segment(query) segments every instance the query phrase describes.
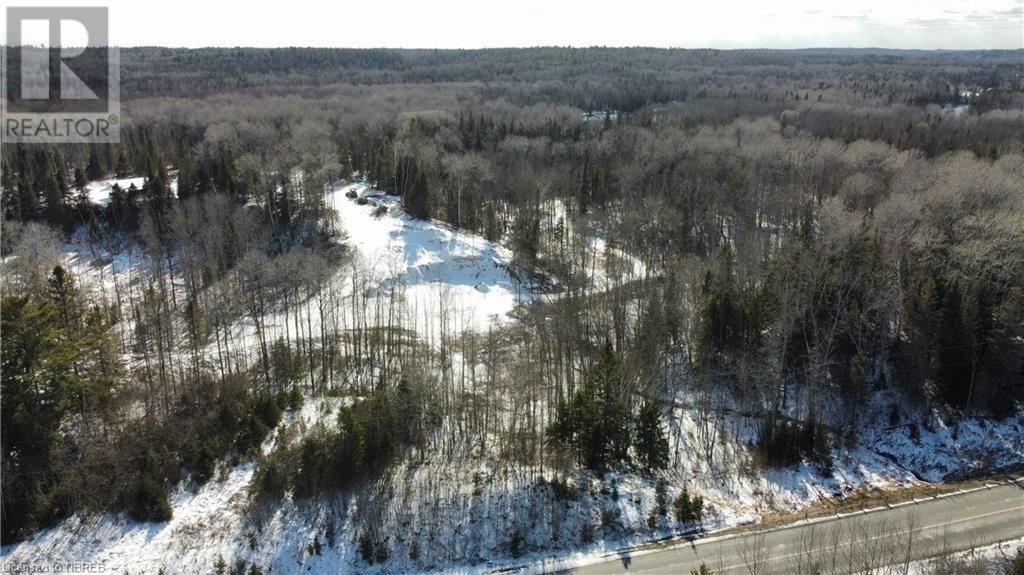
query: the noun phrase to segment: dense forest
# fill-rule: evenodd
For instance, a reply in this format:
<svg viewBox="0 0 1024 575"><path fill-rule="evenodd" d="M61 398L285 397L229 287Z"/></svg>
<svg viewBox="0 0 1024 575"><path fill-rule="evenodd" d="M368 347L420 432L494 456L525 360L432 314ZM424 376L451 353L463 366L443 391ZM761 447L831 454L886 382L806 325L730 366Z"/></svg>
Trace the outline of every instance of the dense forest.
<svg viewBox="0 0 1024 575"><path fill-rule="evenodd" d="M697 441L711 465L727 414L742 413L757 425L749 466L780 469L806 460L828 470L837 446L854 446L866 421L909 422L921 411L950 417L1005 417L1021 409L1024 393L1024 74L1021 51L945 52L865 50L742 51L627 49L430 50L202 49L135 48L121 50L123 125L120 145L3 146L3 542L17 541L80 510L121 511L138 520L166 520L174 513L164 492L179 481L209 482L222 462L256 461L253 503L306 498L367 484L404 460L482 460L544 476L604 471L657 475L678 466L681 444ZM445 316L438 331L418 332L400 282L377 285L366 263L354 258L324 192L355 180L399 197L403 212L487 239L511 250L510 272L526 293L509 322L474 331ZM346 398L336 425L266 455L258 447L287 411L322 396ZM106 265L132 253L131 281L104 277L99 290L62 255L70 244ZM675 500L658 506L682 522L700 521L703 502L684 487ZM144 177L99 205L86 192L91 181ZM367 562L388 560L372 521L358 540ZM695 437L685 437L672 423L681 404L701 415ZM880 391L901 398L884 414L870 406ZM254 345L236 335L242 323L254 329Z"/></svg>

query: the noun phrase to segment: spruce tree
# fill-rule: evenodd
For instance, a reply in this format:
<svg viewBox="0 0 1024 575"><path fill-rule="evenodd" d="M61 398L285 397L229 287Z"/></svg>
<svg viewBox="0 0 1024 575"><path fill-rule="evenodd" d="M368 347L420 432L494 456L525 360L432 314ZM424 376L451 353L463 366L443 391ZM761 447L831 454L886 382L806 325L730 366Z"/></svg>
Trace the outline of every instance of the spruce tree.
<svg viewBox="0 0 1024 575"><path fill-rule="evenodd" d="M103 175L103 170L101 165L97 146L90 146L90 154L86 171L86 175L89 180L96 181L102 179Z"/></svg>
<svg viewBox="0 0 1024 575"><path fill-rule="evenodd" d="M662 427L661 411L657 402L650 400L645 400L641 407L637 422L634 447L641 465L647 472L666 468L668 464L669 450L669 444Z"/></svg>
<svg viewBox="0 0 1024 575"><path fill-rule="evenodd" d="M610 341L606 340L582 385L566 405L560 407L556 420L548 431L550 437L571 448L580 462L587 468L598 471L604 471L627 458L630 441L629 424L629 410L624 396L622 366Z"/></svg>
<svg viewBox="0 0 1024 575"><path fill-rule="evenodd" d="M128 155L122 147L121 151L119 155L115 169L115 174L117 178L127 178L133 171Z"/></svg>
<svg viewBox="0 0 1024 575"><path fill-rule="evenodd" d="M66 188L61 185L60 181L55 172L55 168L47 153L47 159L43 161L41 183L46 203L46 209L47 217L52 224L59 225L65 224L66 204L65 200L66 194Z"/></svg>

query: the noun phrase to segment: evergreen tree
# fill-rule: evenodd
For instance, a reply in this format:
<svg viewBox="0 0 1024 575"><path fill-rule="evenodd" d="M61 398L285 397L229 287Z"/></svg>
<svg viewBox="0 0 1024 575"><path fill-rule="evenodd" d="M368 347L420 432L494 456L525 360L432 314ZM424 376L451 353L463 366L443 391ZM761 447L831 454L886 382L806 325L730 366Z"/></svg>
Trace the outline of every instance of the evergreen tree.
<svg viewBox="0 0 1024 575"><path fill-rule="evenodd" d="M177 195L180 200L185 200L193 196L195 191L195 186L196 168L194 159L190 151L186 150L178 171L177 188Z"/></svg>
<svg viewBox="0 0 1024 575"><path fill-rule="evenodd" d="M549 430L549 436L572 449L581 463L589 469L604 471L627 458L630 441L629 426L629 409L624 396L622 367L610 341L606 340L585 380L568 404L559 408L557 419Z"/></svg>
<svg viewBox="0 0 1024 575"><path fill-rule="evenodd" d="M85 175L85 171L80 166L76 166L74 172L74 187L77 192L75 198L76 208L81 209L85 209L89 207L90 203L87 188L88 182Z"/></svg>
<svg viewBox="0 0 1024 575"><path fill-rule="evenodd" d="M686 523L694 521L700 521L704 518L703 498L697 495L691 497L687 488L684 486L682 490L675 500L673 506L676 520L681 523Z"/></svg>
<svg viewBox="0 0 1024 575"><path fill-rule="evenodd" d="M655 470L664 469L668 466L669 452L669 443L662 427L661 410L657 402L650 400L645 400L641 407L636 427L634 448L640 463L645 470L649 472Z"/></svg>
<svg viewBox="0 0 1024 575"><path fill-rule="evenodd" d="M127 178L133 171L130 160L123 146L122 146L115 169L115 174L117 178Z"/></svg>
<svg viewBox="0 0 1024 575"><path fill-rule="evenodd" d="M421 218L427 218L430 216L429 199L429 193L427 181L427 175L417 161L412 161L409 170L409 183L406 187L403 196L402 204L405 211L414 217Z"/></svg>
<svg viewBox="0 0 1024 575"><path fill-rule="evenodd" d="M86 170L86 175L89 180L96 181L102 179L103 175L103 171L99 157L98 146L94 145L90 147L90 153L88 163Z"/></svg>
<svg viewBox="0 0 1024 575"><path fill-rule="evenodd" d="M80 166L76 166L74 170L74 188L80 191L85 189L88 182L86 178L84 170Z"/></svg>
<svg viewBox="0 0 1024 575"><path fill-rule="evenodd" d="M41 183L45 201L46 201L46 214L50 222L56 225L64 225L66 213L66 199L67 189L61 184L56 172L54 164L49 154L45 154L42 169Z"/></svg>
<svg viewBox="0 0 1024 575"><path fill-rule="evenodd" d="M2 367L0 371L3 392L0 396L0 409L3 421L3 433L0 437L4 478L2 485L2 536L4 543L16 540L53 518L45 498L37 497L45 486L49 476L51 455L56 448L61 421L69 403L69 392L75 385L74 365L77 353L75 340L65 335L61 310L47 297L11 296L2 299Z"/></svg>

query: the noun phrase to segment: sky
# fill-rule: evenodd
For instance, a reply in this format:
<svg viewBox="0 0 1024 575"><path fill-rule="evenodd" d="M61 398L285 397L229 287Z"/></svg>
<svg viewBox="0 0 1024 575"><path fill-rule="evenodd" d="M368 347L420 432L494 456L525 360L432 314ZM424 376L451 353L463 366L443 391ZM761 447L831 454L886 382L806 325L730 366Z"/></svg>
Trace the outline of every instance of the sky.
<svg viewBox="0 0 1024 575"><path fill-rule="evenodd" d="M1024 0L854 0L838 1L764 0L616 0L567 1L551 0L426 0L397 2L390 0L289 0L282 2L195 0L50 0L7 0L10 5L108 5L112 43L120 46L221 47L247 46L258 47L310 46L325 47L467 48L545 46L639 46L728 49L739 48L870 47L926 49L1012 49L1024 47ZM0 28L6 41L6 24Z"/></svg>

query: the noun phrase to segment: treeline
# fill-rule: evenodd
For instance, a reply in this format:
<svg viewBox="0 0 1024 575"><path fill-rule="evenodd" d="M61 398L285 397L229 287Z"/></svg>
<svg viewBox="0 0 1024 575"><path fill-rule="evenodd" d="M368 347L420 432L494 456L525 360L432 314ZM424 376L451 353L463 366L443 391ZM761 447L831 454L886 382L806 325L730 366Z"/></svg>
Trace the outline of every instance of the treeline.
<svg viewBox="0 0 1024 575"><path fill-rule="evenodd" d="M1019 88L1019 54L1014 51L986 51L981 59L978 52L934 52L882 50L869 53L858 50L751 50L739 51L627 48L544 48L525 49L427 50L283 48L279 49L213 48L195 50L162 48L121 48L122 89L129 98L187 94L208 94L246 90L277 90L345 84L362 85L485 82L512 96L530 95L585 108L633 111L647 104L683 99L719 85L734 92L752 89L754 84L784 80L809 88L842 83L870 95L924 103L957 100L948 85ZM491 93L489 100L504 95Z"/></svg>

